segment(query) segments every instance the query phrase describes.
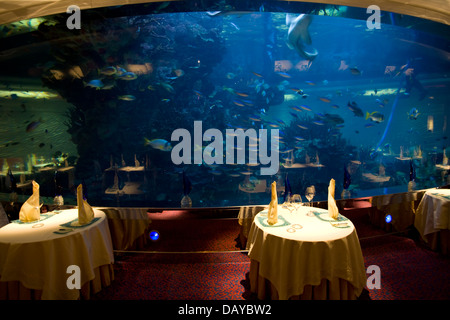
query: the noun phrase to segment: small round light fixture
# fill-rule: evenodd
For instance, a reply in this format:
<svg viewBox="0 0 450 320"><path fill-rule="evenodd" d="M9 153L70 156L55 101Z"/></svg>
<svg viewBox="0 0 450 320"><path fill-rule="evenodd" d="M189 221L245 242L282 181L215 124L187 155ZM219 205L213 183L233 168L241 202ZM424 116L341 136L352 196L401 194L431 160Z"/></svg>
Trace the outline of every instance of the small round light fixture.
<svg viewBox="0 0 450 320"><path fill-rule="evenodd" d="M159 240L160 236L160 233L158 231L154 230L149 233L149 237L152 241L156 241Z"/></svg>
<svg viewBox="0 0 450 320"><path fill-rule="evenodd" d="M392 220L392 216L389 214L388 213L385 217L385 221L386 223L390 223Z"/></svg>

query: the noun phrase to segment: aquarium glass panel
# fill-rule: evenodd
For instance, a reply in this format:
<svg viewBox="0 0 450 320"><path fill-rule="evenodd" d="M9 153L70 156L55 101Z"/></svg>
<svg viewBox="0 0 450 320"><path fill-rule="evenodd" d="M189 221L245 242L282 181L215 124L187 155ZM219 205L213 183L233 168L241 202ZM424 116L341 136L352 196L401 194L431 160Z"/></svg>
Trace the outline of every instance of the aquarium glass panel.
<svg viewBox="0 0 450 320"><path fill-rule="evenodd" d="M94 206L155 207L215 207L266 204L270 202L271 185L275 180L280 204L287 192L300 194L304 202L308 188L314 186L314 201L327 200L330 179L336 182L336 198L356 198L430 188L449 184L448 141L450 121L448 26L408 16L382 12L376 18L362 8L282 1L213 2L174 1L83 10L78 17L66 12L46 17L37 17L0 26L0 163L1 177L0 192L3 201L24 201L30 196L32 179L40 185L41 202L51 204L61 196L65 204L76 204L76 189L81 183L86 200Z"/></svg>

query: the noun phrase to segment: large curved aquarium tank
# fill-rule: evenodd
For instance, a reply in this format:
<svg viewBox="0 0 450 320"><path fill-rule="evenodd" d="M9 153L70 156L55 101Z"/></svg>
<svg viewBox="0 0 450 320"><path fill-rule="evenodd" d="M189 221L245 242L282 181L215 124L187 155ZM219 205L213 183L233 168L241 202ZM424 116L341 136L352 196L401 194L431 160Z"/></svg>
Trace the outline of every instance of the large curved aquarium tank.
<svg viewBox="0 0 450 320"><path fill-rule="evenodd" d="M31 193L31 180L39 182L42 202L52 204L55 195L62 195L66 204L76 204L76 187L82 183L88 203L95 206L156 207L160 208L195 207L225 207L270 203L270 184L276 180L281 199L289 182L290 191L304 195L307 187L315 186L315 201L327 200L329 180L336 180L336 198L357 198L443 186L449 184L450 82L449 28L447 24L388 12L325 4L277 1L175 1L146 3L77 10L5 23L0 26L0 160L2 200L24 201Z"/></svg>

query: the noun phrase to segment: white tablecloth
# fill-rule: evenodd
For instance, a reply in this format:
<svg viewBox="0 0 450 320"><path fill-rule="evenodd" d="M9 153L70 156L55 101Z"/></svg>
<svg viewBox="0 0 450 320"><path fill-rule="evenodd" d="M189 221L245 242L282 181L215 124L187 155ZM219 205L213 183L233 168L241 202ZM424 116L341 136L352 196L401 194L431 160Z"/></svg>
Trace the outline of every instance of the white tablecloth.
<svg viewBox="0 0 450 320"><path fill-rule="evenodd" d="M310 285L315 286L321 284L323 278L332 281L347 280L354 288L356 297L360 295L366 283L366 273L361 249L356 231L351 221L341 216L342 221L335 221L342 224L333 226L327 210L310 207L302 207L296 212L291 212L278 206L279 215L278 222L274 227L267 224L267 211L265 210L256 215L248 237L247 246L249 257L259 263L259 275L269 280L276 289L280 300L288 299L293 296L301 295L305 286ZM306 215L310 211L316 213L311 216Z"/></svg>
<svg viewBox="0 0 450 320"><path fill-rule="evenodd" d="M450 229L450 189L433 189L426 191L416 211L414 225L424 239L429 234L437 232L443 229Z"/></svg>
<svg viewBox="0 0 450 320"><path fill-rule="evenodd" d="M61 229L68 227L62 225L73 221L78 218L78 209L65 210L58 214L51 215L47 218L43 214L41 221L29 223L11 223L0 229L0 282L20 281L25 288L42 291L41 299L78 299L81 291L74 289L68 289L67 280L72 273L67 273L67 268L72 265L80 267L80 286L95 278L94 269L114 262L111 238L105 213L94 209L95 217L91 224L79 228L73 227L71 232L65 233Z"/></svg>

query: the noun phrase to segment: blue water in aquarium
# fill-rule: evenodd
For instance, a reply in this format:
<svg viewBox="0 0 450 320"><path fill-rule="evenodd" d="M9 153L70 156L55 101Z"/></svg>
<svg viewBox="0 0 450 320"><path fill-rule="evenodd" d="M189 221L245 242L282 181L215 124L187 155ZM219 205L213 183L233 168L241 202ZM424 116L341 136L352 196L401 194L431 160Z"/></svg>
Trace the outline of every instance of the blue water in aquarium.
<svg viewBox="0 0 450 320"><path fill-rule="evenodd" d="M411 26L382 23L380 29L368 29L365 19L346 18L345 9L311 12L312 19L308 29L301 32L311 37L311 44L303 43L305 49L318 55L309 59L288 45L287 13L297 18L303 12L274 10L258 7L252 12L184 12L148 11L149 6L82 11L81 30L69 30L65 25L67 14L45 17L35 29L19 34L18 27L4 26L0 29L4 42L10 47L1 54L0 152L3 168L2 193L8 198L13 186L6 172L10 168L17 183L34 179L41 185L41 197L52 197L61 190L66 204L76 203L76 187L83 182L91 205L178 207L183 196L189 196L193 207L212 207L270 203L270 184L275 180L281 200L287 175L293 193L304 195L306 187L315 185L314 201L327 200L329 179L336 179L336 199L344 189L344 171L348 173L347 190L355 197L407 191L411 164L415 169L416 189L447 185L448 128L449 80L448 39L430 30L424 31ZM277 170L272 174L262 174L261 168L270 166L257 156L255 164L249 163L251 151L261 156L262 138L246 139L243 147L236 140L227 146L227 130L267 129L268 142L277 139L279 147L266 153L278 152ZM236 152L246 150L244 163L226 163L227 151ZM183 140L190 148L179 152L182 139L174 140L172 135L177 128L190 135L190 141ZM209 156L222 159L223 163L208 163L205 159ZM31 190L20 187L16 192L26 196ZM173 157L190 160L178 165ZM200 137L194 127L201 122Z"/></svg>

